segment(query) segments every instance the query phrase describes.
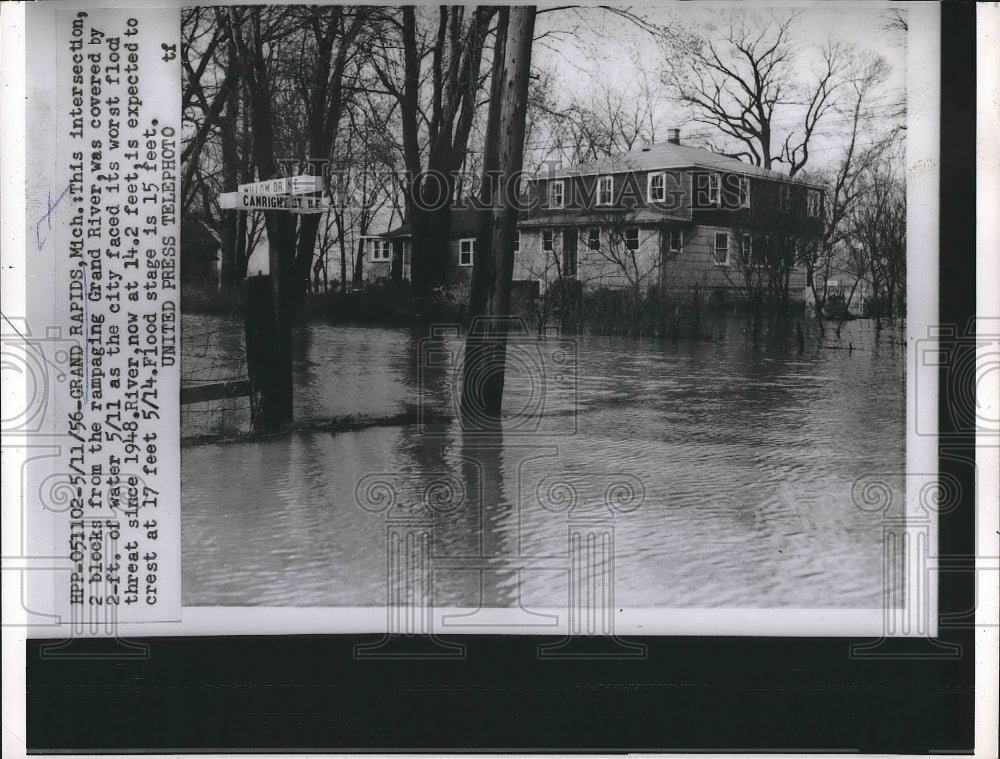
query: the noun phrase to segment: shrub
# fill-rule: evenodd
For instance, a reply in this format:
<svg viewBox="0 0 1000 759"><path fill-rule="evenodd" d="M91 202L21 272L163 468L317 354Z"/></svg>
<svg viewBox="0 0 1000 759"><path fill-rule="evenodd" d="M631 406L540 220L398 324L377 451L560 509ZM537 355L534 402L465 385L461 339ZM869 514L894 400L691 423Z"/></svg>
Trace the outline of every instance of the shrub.
<svg viewBox="0 0 1000 759"><path fill-rule="evenodd" d="M181 288L180 297L182 313L190 313L209 314L225 316L241 316L243 312L240 289L236 288L228 288L218 289L214 287L184 283Z"/></svg>

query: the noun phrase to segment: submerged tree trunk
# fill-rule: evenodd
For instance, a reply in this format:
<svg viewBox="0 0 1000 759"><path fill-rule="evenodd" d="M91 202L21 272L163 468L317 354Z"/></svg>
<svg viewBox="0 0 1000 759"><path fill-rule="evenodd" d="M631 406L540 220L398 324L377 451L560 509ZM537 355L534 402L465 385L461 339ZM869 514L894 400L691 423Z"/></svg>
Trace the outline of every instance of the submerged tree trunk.
<svg viewBox="0 0 1000 759"><path fill-rule="evenodd" d="M515 6L501 12L493 74L494 79L486 141L491 148L484 162L483 192L491 201L483 212L480 237L489 247L478 248L473 264L473 284L470 299L471 322L466 344L461 407L465 429L487 429L498 425L502 404L514 258L514 242L517 220L516 204L519 178L522 168L531 48L535 16L535 8Z"/></svg>

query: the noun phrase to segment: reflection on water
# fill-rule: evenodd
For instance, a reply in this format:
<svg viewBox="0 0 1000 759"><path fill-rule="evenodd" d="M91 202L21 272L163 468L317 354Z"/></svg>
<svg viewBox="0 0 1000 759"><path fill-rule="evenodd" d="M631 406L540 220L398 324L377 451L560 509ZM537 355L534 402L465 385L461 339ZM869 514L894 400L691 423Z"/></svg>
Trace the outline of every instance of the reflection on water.
<svg viewBox="0 0 1000 759"><path fill-rule="evenodd" d="M774 334L753 344L733 321L711 343L599 337L529 341L512 353L505 410L538 409L530 425L513 418L495 435L471 435L437 415L433 423L380 427L340 434L301 432L259 442L225 442L183 448L183 592L185 605L382 605L386 600L387 529L407 519L428 526L432 539L436 605L551 607L567 603L567 542L571 523L613 524L615 606L876 607L881 603L881 514L864 513L852 504L851 486L864 472L904 472L904 358L898 336L861 321L846 324L841 342L818 348L815 335L801 357L790 334ZM295 333L296 419L302 421L348 415L387 416L421 404L448 413L452 405L452 363L462 344L456 337L427 342L408 330L311 325Z"/></svg>

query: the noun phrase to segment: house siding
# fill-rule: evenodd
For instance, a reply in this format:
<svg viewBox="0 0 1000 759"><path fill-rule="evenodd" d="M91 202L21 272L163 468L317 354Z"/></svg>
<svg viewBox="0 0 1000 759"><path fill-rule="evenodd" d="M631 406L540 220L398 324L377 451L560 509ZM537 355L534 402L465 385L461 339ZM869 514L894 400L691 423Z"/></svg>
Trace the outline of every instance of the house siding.
<svg viewBox="0 0 1000 759"><path fill-rule="evenodd" d="M603 288L623 288L638 280L639 287L644 289L657 283L661 238L660 229L639 227L639 247L634 254L638 275L633 271L627 276L621 264L615 261L626 261L623 240L614 240L615 250L609 250L609 228L601 228L601 240L603 252L588 248L587 237L590 227L571 227L553 228L553 250L548 252L543 249L543 228L522 229L520 251L515 256L514 280L538 280L542 292L559 277L557 262L562 265L566 251L564 232L569 229L570 234L577 234L577 273L571 277L577 280L588 290Z"/></svg>
<svg viewBox="0 0 1000 759"><path fill-rule="evenodd" d="M696 287L710 289L738 287L739 274L735 266L718 264L715 260L715 236L717 232L724 232L730 235L730 256L734 255L732 229L720 226L697 225L686 228L680 253L667 252L662 267L660 282L665 289L689 290Z"/></svg>

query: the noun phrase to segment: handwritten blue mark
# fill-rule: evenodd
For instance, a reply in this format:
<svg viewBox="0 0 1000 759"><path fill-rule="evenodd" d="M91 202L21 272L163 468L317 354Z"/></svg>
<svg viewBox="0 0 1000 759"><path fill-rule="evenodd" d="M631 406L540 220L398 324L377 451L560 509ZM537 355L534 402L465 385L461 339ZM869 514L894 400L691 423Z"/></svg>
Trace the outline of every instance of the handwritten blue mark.
<svg viewBox="0 0 1000 759"><path fill-rule="evenodd" d="M44 222L48 231L52 229L51 224L53 212L69 191L70 187L68 184L66 188L53 203L51 196L51 190L47 191L47 212L40 218L36 224L36 243L38 251L42 250L48 237L41 237L41 226Z"/></svg>

